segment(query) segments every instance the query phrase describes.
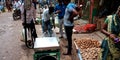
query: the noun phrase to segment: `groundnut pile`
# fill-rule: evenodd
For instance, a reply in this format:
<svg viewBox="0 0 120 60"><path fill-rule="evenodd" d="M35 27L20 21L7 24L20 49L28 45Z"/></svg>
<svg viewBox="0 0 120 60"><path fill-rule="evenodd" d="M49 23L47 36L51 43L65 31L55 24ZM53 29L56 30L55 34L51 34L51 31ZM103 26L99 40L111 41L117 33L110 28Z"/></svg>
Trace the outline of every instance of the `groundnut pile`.
<svg viewBox="0 0 120 60"><path fill-rule="evenodd" d="M98 60L99 59L100 49L101 51L100 46L100 45L99 41L94 39L88 38L81 38L83 39L75 40L75 41L77 45L80 49L82 57L83 60Z"/></svg>

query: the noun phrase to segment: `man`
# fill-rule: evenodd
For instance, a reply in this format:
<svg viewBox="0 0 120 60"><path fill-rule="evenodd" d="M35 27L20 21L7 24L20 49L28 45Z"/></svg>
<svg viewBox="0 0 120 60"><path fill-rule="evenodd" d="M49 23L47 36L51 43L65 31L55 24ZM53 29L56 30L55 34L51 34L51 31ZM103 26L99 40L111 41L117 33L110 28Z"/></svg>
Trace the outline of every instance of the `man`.
<svg viewBox="0 0 120 60"><path fill-rule="evenodd" d="M45 30L48 30L48 33L51 38L52 34L52 29L51 31L52 27L51 29L52 26L50 21L50 17L52 17L52 20L54 20L54 16L53 11L54 13L54 8L53 7L49 7L49 9L44 10L42 17L42 23L43 27L42 25L43 31L43 33L47 31Z"/></svg>
<svg viewBox="0 0 120 60"><path fill-rule="evenodd" d="M18 0L15 0L14 5L14 7L18 10L20 10L21 4L22 3Z"/></svg>
<svg viewBox="0 0 120 60"><path fill-rule="evenodd" d="M29 38L32 36L35 38L33 39L37 38L36 27L35 29L35 24L34 24L36 16L35 11L34 5L33 4L31 0L29 1L31 2L27 5L25 6L27 7L26 10L26 25L25 23L25 19L21 20L23 21L23 25L25 28L25 25L27 29L28 27L28 34ZM30 35L31 32L32 35ZM24 7L23 8L24 10ZM24 12L24 11L23 10L23 12ZM23 17L24 19L24 16Z"/></svg>
<svg viewBox="0 0 120 60"><path fill-rule="evenodd" d="M58 4L56 4L55 9L55 13L58 13L58 17L59 27L60 36L61 34L60 38L63 38L63 19L65 12L66 7L62 2L62 0L58 0Z"/></svg>
<svg viewBox="0 0 120 60"><path fill-rule="evenodd" d="M22 5L23 4L19 1L21 0L15 0L14 3L14 7L17 15L20 16L21 19L21 17Z"/></svg>
<svg viewBox="0 0 120 60"><path fill-rule="evenodd" d="M64 19L64 24L66 35L68 42L68 48L67 53L64 53L64 55L71 55L72 45L72 32L74 24L73 23L73 18L78 15L78 12L80 7L77 7L74 3L70 3L71 0L63 0L63 2L66 6L67 5L65 12Z"/></svg>

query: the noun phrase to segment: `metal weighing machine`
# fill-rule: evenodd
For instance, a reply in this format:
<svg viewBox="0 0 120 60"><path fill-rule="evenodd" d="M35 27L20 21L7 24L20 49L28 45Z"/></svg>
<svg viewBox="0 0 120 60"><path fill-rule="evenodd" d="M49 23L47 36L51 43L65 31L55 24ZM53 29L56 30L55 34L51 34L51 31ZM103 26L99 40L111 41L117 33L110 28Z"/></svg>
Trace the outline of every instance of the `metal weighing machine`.
<svg viewBox="0 0 120 60"><path fill-rule="evenodd" d="M44 57L45 57L45 60L60 60L60 47L59 47L59 43L58 43L57 37L41 37L41 38L36 38L35 43L34 43L34 51L36 52L34 53L34 60L42 60L42 59L44 60ZM51 56L51 57L50 56ZM50 57L50 58L49 57Z"/></svg>

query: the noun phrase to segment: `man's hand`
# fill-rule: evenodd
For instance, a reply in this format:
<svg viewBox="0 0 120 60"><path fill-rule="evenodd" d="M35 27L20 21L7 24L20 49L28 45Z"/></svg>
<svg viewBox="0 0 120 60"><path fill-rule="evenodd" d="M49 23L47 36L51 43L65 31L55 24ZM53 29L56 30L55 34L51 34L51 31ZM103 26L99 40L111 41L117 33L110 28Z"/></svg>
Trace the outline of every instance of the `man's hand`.
<svg viewBox="0 0 120 60"><path fill-rule="evenodd" d="M61 11L62 10L57 10L56 13L60 13Z"/></svg>
<svg viewBox="0 0 120 60"><path fill-rule="evenodd" d="M110 34L109 37L113 39L115 39L117 36L114 34Z"/></svg>
<svg viewBox="0 0 120 60"><path fill-rule="evenodd" d="M119 38L115 38L114 41L116 43L120 42L119 41Z"/></svg>

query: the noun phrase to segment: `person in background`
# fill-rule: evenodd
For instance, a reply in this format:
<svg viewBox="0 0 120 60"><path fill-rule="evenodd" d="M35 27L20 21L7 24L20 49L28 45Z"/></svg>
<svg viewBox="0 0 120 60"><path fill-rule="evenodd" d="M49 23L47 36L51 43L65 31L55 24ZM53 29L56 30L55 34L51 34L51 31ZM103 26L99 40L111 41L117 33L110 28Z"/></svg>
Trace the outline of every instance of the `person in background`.
<svg viewBox="0 0 120 60"><path fill-rule="evenodd" d="M21 4L20 0L15 0L13 6L16 12L16 14L18 14L19 15L20 13L20 19L21 17L21 10L22 2Z"/></svg>
<svg viewBox="0 0 120 60"><path fill-rule="evenodd" d="M8 10L8 12L11 12L12 10L11 4L10 0L6 0L6 7Z"/></svg>
<svg viewBox="0 0 120 60"><path fill-rule="evenodd" d="M101 48L105 49L103 51L102 57L102 60L120 60L120 7L119 5L117 12L115 14L107 16L107 18L106 18L101 31L103 33L108 37L106 38L105 38L104 42L106 39L107 42L104 47L102 44L103 47ZM107 48L104 48L105 46ZM109 51L106 51L107 50Z"/></svg>
<svg viewBox="0 0 120 60"><path fill-rule="evenodd" d="M20 7L21 15L21 19L23 22L24 18L24 2L22 2Z"/></svg>
<svg viewBox="0 0 120 60"><path fill-rule="evenodd" d="M54 15L53 11L54 13L54 8L52 7L47 8L49 9L44 10L42 17L42 25L43 33L47 31L48 31L49 36L51 37L52 35L52 25L50 21L50 18L51 16L53 21L54 19Z"/></svg>
<svg viewBox="0 0 120 60"><path fill-rule="evenodd" d="M20 10L21 4L20 0L15 0L13 6L14 4L14 8L17 8L15 9Z"/></svg>
<svg viewBox="0 0 120 60"><path fill-rule="evenodd" d="M39 1L39 8L44 6L44 4L43 0L39 0L38 3Z"/></svg>
<svg viewBox="0 0 120 60"><path fill-rule="evenodd" d="M62 0L58 0L58 4L56 4L55 9L55 13L58 13L58 17L59 27L59 31L61 36L58 38L63 38L63 20L65 12L66 7L63 3Z"/></svg>
<svg viewBox="0 0 120 60"><path fill-rule="evenodd" d="M4 7L0 1L0 14L4 8Z"/></svg>
<svg viewBox="0 0 120 60"><path fill-rule="evenodd" d="M47 10L48 10L48 6L46 5L43 6L45 7L41 10L43 10L41 15L42 23L42 30L43 34L45 30L44 21L44 17L43 13Z"/></svg>
<svg viewBox="0 0 120 60"><path fill-rule="evenodd" d="M32 0L33 5L34 3L34 8L37 9L37 0Z"/></svg>
<svg viewBox="0 0 120 60"><path fill-rule="evenodd" d="M80 10L80 7L75 5L74 3L69 3L72 1L70 0L63 0L63 2L66 6L67 4L64 17L64 26L66 35L68 42L68 46L67 53L62 53L65 55L71 55L72 47L72 34L73 30L72 32L73 28L74 24L73 25L74 19L74 17L78 15L78 11Z"/></svg>

